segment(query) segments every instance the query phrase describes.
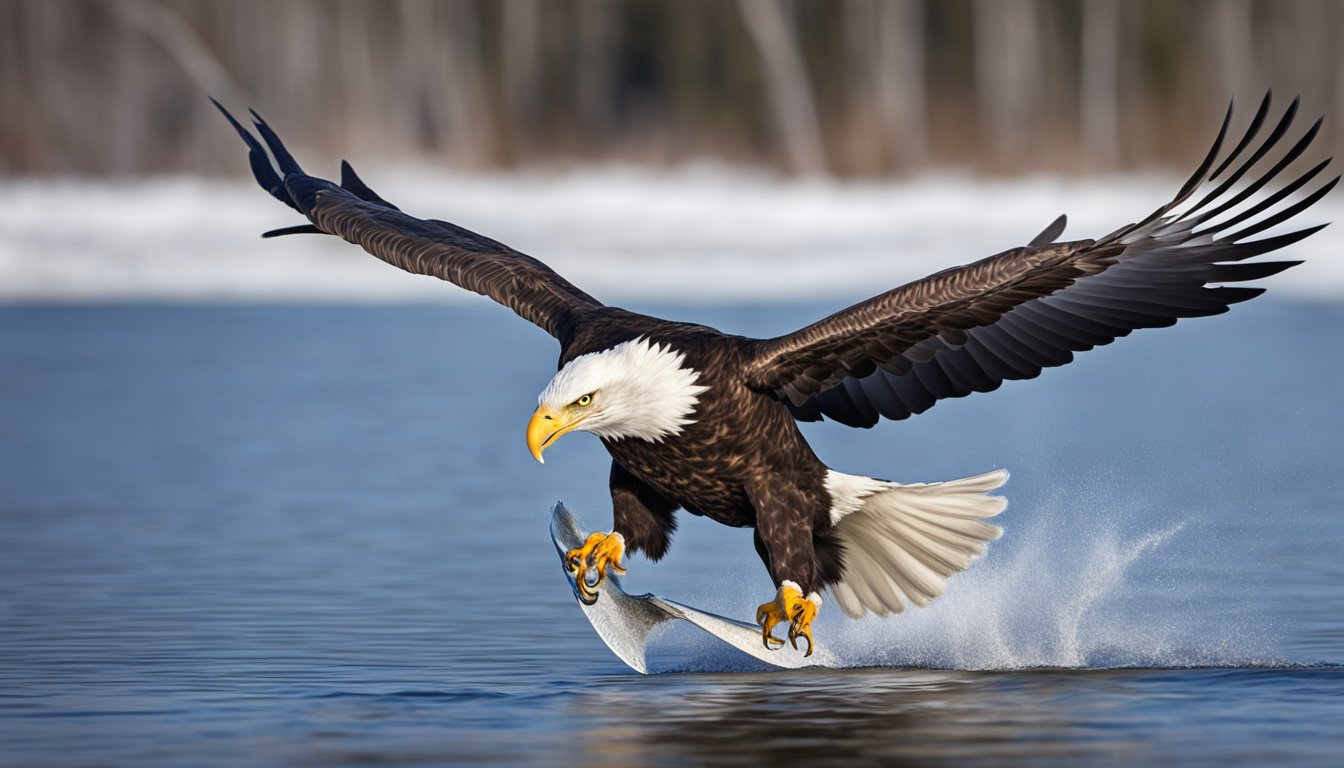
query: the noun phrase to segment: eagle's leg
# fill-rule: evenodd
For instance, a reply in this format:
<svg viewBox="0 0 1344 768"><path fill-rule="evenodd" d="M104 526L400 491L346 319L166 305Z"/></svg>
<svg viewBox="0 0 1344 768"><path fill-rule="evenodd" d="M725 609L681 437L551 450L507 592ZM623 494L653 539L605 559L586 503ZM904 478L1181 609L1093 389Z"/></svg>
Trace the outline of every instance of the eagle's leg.
<svg viewBox="0 0 1344 768"><path fill-rule="evenodd" d="M641 552L652 561L660 559L666 552L675 523L672 515L678 505L633 476L619 464L613 461L610 482L613 505L613 530L609 533L594 533L589 536L583 545L566 553L566 562L574 576L582 601L592 605L598 598L597 589L609 570L618 574L627 572L620 562L626 551ZM586 576L591 569L597 573L591 582Z"/></svg>
<svg viewBox="0 0 1344 768"><path fill-rule="evenodd" d="M811 631L811 624L816 615L821 604L821 598L816 592L804 597L800 586L794 582L786 580L780 586L774 599L758 607L756 621L762 628L764 646L770 649L781 647L784 641L774 636L773 631L778 624L786 621L790 624L788 639L794 648L798 650L798 638L804 638L807 643L807 649L804 655L809 657L813 652L813 641Z"/></svg>
<svg viewBox="0 0 1344 768"><path fill-rule="evenodd" d="M582 600L590 605L596 601L597 595L596 589L604 579L608 570L622 575L627 570L620 564L625 551L625 539L621 534L614 531L610 533L591 533L582 546L568 551L566 555L566 562L574 578ZM592 581L588 581L588 573L591 569L597 573Z"/></svg>
<svg viewBox="0 0 1344 768"><path fill-rule="evenodd" d="M756 511L755 547L772 578L779 586L774 599L758 607L757 622L762 628L762 639L766 648L779 648L784 642L773 635L774 628L782 623L789 623L788 639L796 650L800 637L807 642L806 657L813 654L812 623L821 605L821 598L815 590L821 586L819 579L819 566L809 511L818 508L809 497L798 489L785 485L764 485L747 489Z"/></svg>

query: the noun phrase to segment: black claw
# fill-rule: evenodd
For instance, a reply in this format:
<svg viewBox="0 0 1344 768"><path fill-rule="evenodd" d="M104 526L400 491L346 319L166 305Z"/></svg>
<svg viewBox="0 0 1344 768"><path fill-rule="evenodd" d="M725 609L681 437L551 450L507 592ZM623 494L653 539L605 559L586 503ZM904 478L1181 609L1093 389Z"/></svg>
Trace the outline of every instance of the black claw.
<svg viewBox="0 0 1344 768"><path fill-rule="evenodd" d="M590 587L584 573L580 573L576 575L575 588L581 602L586 605L591 605L595 603L598 597L598 593Z"/></svg>
<svg viewBox="0 0 1344 768"><path fill-rule="evenodd" d="M804 655L806 657L812 655L813 651L813 645L811 639L807 635L796 633L791 630L789 637L791 645L795 650L799 650L799 646L797 644L797 639L801 636L807 643L807 649Z"/></svg>

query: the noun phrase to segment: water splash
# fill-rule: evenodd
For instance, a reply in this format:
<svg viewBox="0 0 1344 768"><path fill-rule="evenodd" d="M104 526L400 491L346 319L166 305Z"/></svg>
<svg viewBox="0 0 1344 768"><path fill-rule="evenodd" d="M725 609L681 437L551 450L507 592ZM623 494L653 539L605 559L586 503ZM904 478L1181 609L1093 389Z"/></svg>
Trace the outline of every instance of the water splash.
<svg viewBox="0 0 1344 768"><path fill-rule="evenodd" d="M1219 595L1198 592L1199 583L1216 582L1217 567L1185 533L1200 526L1180 521L1155 527L1131 521L1153 521L1153 510L1116 508L1115 496L1099 488L1081 495L1075 487L1004 520L1006 534L981 561L949 581L946 593L926 608L909 608L899 616L851 621L831 606L818 622L817 633L833 656L827 667L914 667L963 670L1007 670L1031 668L1151 668L1281 666L1288 662L1271 650L1276 644L1267 622L1240 624L1217 606L1200 602ZM691 630L666 636L664 648L674 655L654 668L705 671L757 669L698 633ZM747 596L721 592L686 597L693 604L732 616L748 614Z"/></svg>
<svg viewBox="0 0 1344 768"><path fill-rule="evenodd" d="M1266 653L1265 631L1242 627L1213 631L1191 612L1181 610L1181 583L1161 578L1173 558L1182 557L1167 547L1188 527L1184 521L1141 533L1123 533L1125 514L1095 515L1085 528L1057 499L1032 512L1032 522L1022 527L1009 525L1004 541L967 572L953 578L945 595L929 606L893 618L829 623L825 630L835 638L832 647L845 666L906 666L974 670L1037 668L1083 668L1279 665L1283 661ZM1169 553L1166 561L1157 557L1159 552Z"/></svg>

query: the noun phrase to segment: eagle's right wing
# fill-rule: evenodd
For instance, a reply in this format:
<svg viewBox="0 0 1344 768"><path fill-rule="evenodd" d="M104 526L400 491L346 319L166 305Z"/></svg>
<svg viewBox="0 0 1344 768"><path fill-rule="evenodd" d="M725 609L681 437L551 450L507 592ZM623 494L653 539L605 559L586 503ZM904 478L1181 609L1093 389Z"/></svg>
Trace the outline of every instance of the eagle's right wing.
<svg viewBox="0 0 1344 768"><path fill-rule="evenodd" d="M744 376L748 385L784 400L801 421L828 417L852 426L871 427L881 418L900 419L924 411L942 399L993 390L1006 380L1034 378L1044 368L1069 363L1075 353L1108 343L1139 328L1166 326L1181 318L1216 314L1264 289L1221 285L1266 277L1299 263L1292 261L1246 262L1317 232L1321 225L1261 239L1248 239L1299 214L1329 192L1340 177L1330 178L1297 201L1288 200L1326 168L1329 160L1318 163L1256 202L1251 196L1273 182L1309 147L1321 124L1319 120L1243 188L1235 185L1286 136L1298 107L1295 100L1264 141L1254 142L1270 107L1267 95L1244 137L1220 164L1218 158L1229 125L1226 119L1210 153L1173 200L1142 221L1097 239L1053 244L1063 227L1059 220L1028 245L961 267L953 268L871 298L788 335L750 342ZM1185 205L1206 183L1221 182L1193 204Z"/></svg>
<svg viewBox="0 0 1344 768"><path fill-rule="evenodd" d="M306 216L312 224L271 231L266 236L302 233L329 233L359 245L376 257L409 272L437 277L495 300L566 343L580 314L603 305L542 263L503 244L445 221L419 219L404 213L368 188L347 163L343 163L341 185L305 174L271 128L253 112L253 122L280 169L278 174L259 141L216 101L216 105L248 145L250 166L259 184L273 196Z"/></svg>

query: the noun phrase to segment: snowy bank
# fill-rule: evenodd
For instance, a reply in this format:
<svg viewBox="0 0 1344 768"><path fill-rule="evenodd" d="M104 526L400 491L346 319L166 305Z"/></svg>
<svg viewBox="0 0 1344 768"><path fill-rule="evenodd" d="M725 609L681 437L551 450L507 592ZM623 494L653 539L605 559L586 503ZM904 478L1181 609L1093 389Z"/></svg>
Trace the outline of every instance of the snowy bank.
<svg viewBox="0 0 1344 768"><path fill-rule="evenodd" d="M473 175L361 169L374 188L413 214L451 220L539 257L589 292L607 301L717 302L859 297L1024 243L1063 211L1070 215L1066 238L1094 237L1142 217L1167 200L1181 184L1175 177L1128 176L1081 179L1036 178L996 181L949 175L897 182L866 183L796 180L706 166L669 172L605 168L550 175L537 173ZM409 277L331 238L304 236L263 242L260 231L298 223L298 217L249 183L161 179L131 182L0 180L0 301L167 300L463 300L467 295L430 279ZM1344 227L1331 227L1291 248L1285 257L1308 263L1266 281L1278 296L1344 297ZM1344 196L1333 194L1298 219L1301 226L1344 218Z"/></svg>

